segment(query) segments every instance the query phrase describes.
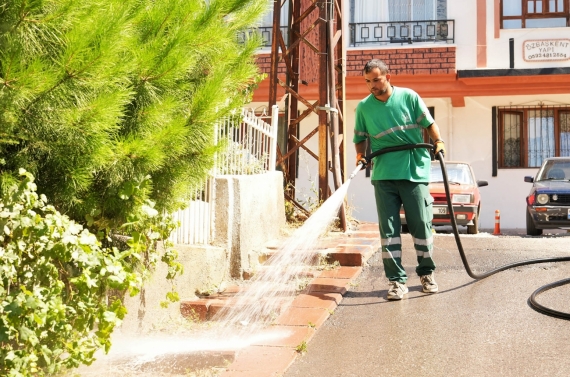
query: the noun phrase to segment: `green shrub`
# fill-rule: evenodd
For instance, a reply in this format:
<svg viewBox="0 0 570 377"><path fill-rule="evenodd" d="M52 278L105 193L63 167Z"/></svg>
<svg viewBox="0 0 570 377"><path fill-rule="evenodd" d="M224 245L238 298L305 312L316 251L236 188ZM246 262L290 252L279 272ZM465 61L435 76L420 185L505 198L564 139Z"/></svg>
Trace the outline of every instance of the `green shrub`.
<svg viewBox="0 0 570 377"><path fill-rule="evenodd" d="M141 217L126 226L133 234L124 250L101 247L97 237L47 204L45 196L37 194L32 175L22 169L20 173L21 181L3 190L0 206L0 376L42 376L52 374L64 368L72 368L92 362L95 351L103 347L108 351L111 345L110 336L114 328L125 316L126 310L119 298L110 299L107 294L111 289L136 294L158 255L152 245L164 235L158 228L166 223L148 206L141 209ZM179 272L180 268L174 262L171 267L173 273ZM144 223L149 231L139 232ZM154 222L155 227L147 225Z"/></svg>

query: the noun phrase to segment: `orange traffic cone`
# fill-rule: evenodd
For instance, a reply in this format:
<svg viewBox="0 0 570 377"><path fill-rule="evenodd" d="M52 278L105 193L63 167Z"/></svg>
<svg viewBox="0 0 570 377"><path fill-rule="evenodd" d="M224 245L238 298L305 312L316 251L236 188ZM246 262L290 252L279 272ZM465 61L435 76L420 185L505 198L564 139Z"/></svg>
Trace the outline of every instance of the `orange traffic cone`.
<svg viewBox="0 0 570 377"><path fill-rule="evenodd" d="M501 234L500 229L500 212L501 211L497 210L495 212L495 225L493 235L499 235Z"/></svg>

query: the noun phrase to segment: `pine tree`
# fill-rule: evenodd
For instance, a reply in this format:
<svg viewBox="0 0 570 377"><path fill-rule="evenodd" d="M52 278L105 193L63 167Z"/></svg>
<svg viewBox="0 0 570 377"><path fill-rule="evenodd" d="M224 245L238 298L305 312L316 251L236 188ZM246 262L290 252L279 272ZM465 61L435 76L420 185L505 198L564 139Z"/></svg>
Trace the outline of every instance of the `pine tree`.
<svg viewBox="0 0 570 377"><path fill-rule="evenodd" d="M0 183L4 188L20 167L35 175L38 192L46 195L51 204L77 221L84 223L86 218L94 219L98 228L112 229L127 221L130 212L143 199L151 199L159 210L171 211L183 207L190 197L189 187L204 176L213 163L213 124L218 119L249 101L254 87L261 78L253 57L261 41L255 38L238 44L237 33L256 25L271 3L266 0L0 0Z"/></svg>
<svg viewBox="0 0 570 377"><path fill-rule="evenodd" d="M215 122L249 101L254 87L261 77L253 60L260 41L255 38L238 44L237 33L256 25L271 2L265 0L0 0L0 213L0 251L3 256L0 295L7 309L0 314L0 375L41 376L92 362L97 348L110 348L110 333L126 311L119 300L111 300L105 294L108 288L136 292L147 270L131 267L127 259L139 260L154 244L157 237L166 238L172 224L133 221L149 199L158 211L170 212L187 204L192 185L203 178L213 163ZM68 217L103 235L123 229L133 236L124 252L100 246L100 242ZM169 267L169 275L179 272L174 253L167 250L160 257Z"/></svg>

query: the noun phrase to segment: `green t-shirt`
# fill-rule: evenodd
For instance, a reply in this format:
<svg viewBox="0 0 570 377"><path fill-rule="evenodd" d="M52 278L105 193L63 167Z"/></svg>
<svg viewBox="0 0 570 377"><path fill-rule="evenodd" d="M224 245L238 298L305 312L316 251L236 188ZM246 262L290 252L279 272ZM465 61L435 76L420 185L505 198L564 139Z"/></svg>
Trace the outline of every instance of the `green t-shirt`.
<svg viewBox="0 0 570 377"><path fill-rule="evenodd" d="M377 99L371 94L360 102L356 109L355 127L353 143L359 143L369 138L372 152L385 148L409 144L423 143L422 129L430 126L434 121L425 104L416 92L407 88L393 87L393 92L386 103ZM378 156L373 159L372 180L407 180L415 182L429 182L431 162L429 152L426 148L414 148L414 149L390 152Z"/></svg>

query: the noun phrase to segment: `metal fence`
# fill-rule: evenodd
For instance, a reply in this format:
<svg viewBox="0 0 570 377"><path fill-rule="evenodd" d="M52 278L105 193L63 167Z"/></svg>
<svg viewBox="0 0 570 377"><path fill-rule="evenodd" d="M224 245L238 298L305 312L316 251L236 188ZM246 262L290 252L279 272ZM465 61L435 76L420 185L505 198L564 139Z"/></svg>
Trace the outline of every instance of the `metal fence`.
<svg viewBox="0 0 570 377"><path fill-rule="evenodd" d="M360 46L366 44L378 44L380 45L393 43L410 44L423 42L440 43L454 43L455 29L455 24L454 20L449 19L445 20L423 20L413 21L349 23L350 35L350 46Z"/></svg>
<svg viewBox="0 0 570 377"><path fill-rule="evenodd" d="M190 201L188 207L173 214L173 219L181 224L170 236L171 241L178 244L210 244L214 237L214 220L216 192L215 178L224 175L245 175L258 174L275 170L277 141L278 107L273 105L270 124L257 117L252 109L243 109L219 121L215 128L215 142L222 147L221 151L215 155L215 163L213 168L205 179L192 188L194 200Z"/></svg>
<svg viewBox="0 0 570 377"><path fill-rule="evenodd" d="M254 33L259 35L262 39L262 49L267 49L271 48L273 39L273 26L261 26L256 28L238 32L237 37L238 43L244 43L247 39L253 37ZM289 36L289 30L288 26L281 26L280 28L284 41L285 46L287 46L289 42L288 40Z"/></svg>

